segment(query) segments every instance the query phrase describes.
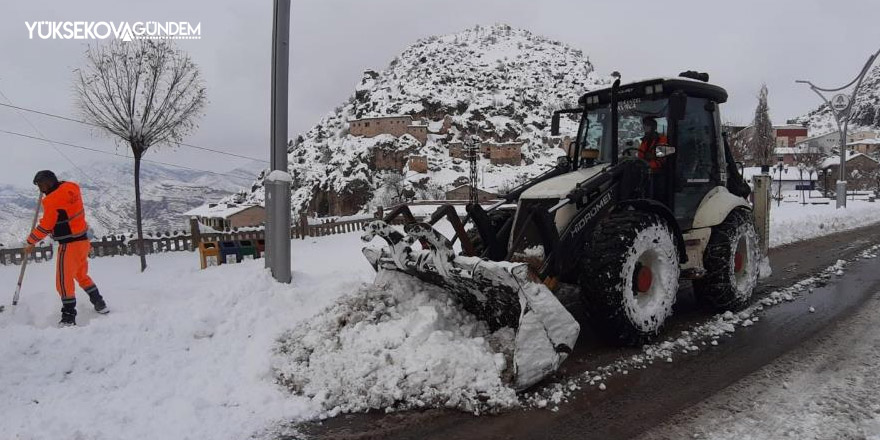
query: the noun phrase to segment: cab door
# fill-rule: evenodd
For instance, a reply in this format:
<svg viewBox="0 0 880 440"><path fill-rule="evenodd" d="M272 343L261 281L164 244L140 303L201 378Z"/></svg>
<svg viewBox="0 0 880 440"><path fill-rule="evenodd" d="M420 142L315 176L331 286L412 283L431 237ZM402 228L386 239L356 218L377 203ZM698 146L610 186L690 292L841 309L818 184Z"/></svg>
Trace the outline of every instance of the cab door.
<svg viewBox="0 0 880 440"><path fill-rule="evenodd" d="M681 229L686 230L691 228L696 210L706 194L720 182L718 163L718 149L719 129L716 125L715 111L717 107L714 102L704 98L688 97L683 119L677 121L676 135L677 139L676 151L674 207L674 214Z"/></svg>

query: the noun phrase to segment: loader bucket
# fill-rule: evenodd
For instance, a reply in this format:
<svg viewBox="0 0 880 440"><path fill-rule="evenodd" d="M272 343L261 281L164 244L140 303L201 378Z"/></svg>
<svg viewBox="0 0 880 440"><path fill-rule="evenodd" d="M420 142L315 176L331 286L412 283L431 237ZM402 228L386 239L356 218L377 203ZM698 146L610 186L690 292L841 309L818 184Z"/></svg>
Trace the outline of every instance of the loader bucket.
<svg viewBox="0 0 880 440"><path fill-rule="evenodd" d="M517 390L524 390L555 371L573 349L580 330L578 323L545 285L529 280L527 264L489 261L480 258L455 255L450 241L426 223L410 223L405 226L406 236L380 219L367 224L362 240L369 242L378 235L389 245L380 249L365 247L363 253L377 271L392 270L403 272L426 282L445 288L468 311L487 324L491 332L507 327L515 332L512 360L513 387ZM414 249L410 246L417 240L428 244L427 249Z"/></svg>

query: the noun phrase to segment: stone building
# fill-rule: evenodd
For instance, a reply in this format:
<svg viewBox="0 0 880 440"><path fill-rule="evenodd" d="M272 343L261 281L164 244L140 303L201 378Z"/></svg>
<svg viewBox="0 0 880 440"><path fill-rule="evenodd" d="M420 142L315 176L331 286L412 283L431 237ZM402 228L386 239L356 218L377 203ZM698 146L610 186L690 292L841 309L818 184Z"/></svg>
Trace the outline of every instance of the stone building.
<svg viewBox="0 0 880 440"><path fill-rule="evenodd" d="M465 184L446 191L446 200L469 200L470 196L470 184ZM477 190L478 196L478 201L483 202L494 200L498 198L498 195L478 188Z"/></svg>
<svg viewBox="0 0 880 440"><path fill-rule="evenodd" d="M408 166L409 170L420 173L427 173L428 169L428 160L427 156L421 155L411 155L409 157Z"/></svg>
<svg viewBox="0 0 880 440"><path fill-rule="evenodd" d="M847 190L876 190L880 181L880 163L866 155L848 150L846 160ZM832 156L827 158L821 163L820 168L825 174L819 179L825 187L829 189L833 189L838 178L840 160L839 156Z"/></svg>
<svg viewBox="0 0 880 440"><path fill-rule="evenodd" d="M408 115L399 115L395 116L391 116L364 118L349 121L350 134L357 136L363 136L369 138L384 134L388 134L398 137L408 134L414 137L423 145L427 142L428 130L428 125L424 124L420 121L414 121L412 117Z"/></svg>
<svg viewBox="0 0 880 440"><path fill-rule="evenodd" d="M522 142L506 142L497 144L493 143L483 143L481 147L484 149L484 157L490 158L490 163L494 165L510 165L519 166L522 162Z"/></svg>
<svg viewBox="0 0 880 440"><path fill-rule="evenodd" d="M375 148L373 151L373 169L377 171L400 171L404 168L408 161L409 152L402 150L387 150L380 148Z"/></svg>
<svg viewBox="0 0 880 440"><path fill-rule="evenodd" d="M480 151L483 158L489 159L491 164L496 165L508 164L511 165L520 165L522 161L522 148L523 142L507 142L503 143L483 142L480 146ZM465 148L462 142L448 142L448 153L450 157L461 159L466 159L465 152Z"/></svg>

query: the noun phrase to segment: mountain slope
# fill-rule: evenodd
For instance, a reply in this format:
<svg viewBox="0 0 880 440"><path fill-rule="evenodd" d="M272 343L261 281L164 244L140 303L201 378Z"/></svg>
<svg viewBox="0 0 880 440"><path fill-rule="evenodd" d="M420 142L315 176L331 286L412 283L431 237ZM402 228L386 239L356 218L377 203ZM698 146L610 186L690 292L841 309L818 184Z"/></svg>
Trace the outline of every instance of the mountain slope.
<svg viewBox="0 0 880 440"><path fill-rule="evenodd" d="M402 152L428 156L428 174L408 173L403 183L405 190L429 198L440 197L459 178L468 174L468 163L448 156L447 143L461 141L471 135L480 135L484 141L522 141L523 166L495 165L480 159L481 187L491 191L501 190L540 172L552 164L561 151L551 146L547 139L551 112L563 107L575 106L580 95L609 81L593 73L594 67L581 51L522 30L503 25L477 27L455 34L419 40L393 60L382 72L367 71L349 99L295 140L289 148L289 170L293 178L292 206L296 213L310 206L321 211L312 199L320 192L331 191L347 206L366 211L379 204L387 205L396 191L394 174L375 170L373 162L378 152ZM349 134L349 120L388 115L408 115L429 125L429 132L440 132L447 116L447 130L441 134L429 134L425 146L408 134L398 137L383 134L369 139ZM262 174L247 197L251 201L263 201Z"/></svg>
<svg viewBox="0 0 880 440"><path fill-rule="evenodd" d="M209 173L177 169L144 162L141 172L142 205L145 231L161 232L188 228L188 222L181 214L208 201L226 197L242 189L240 184L247 182ZM132 164L116 162L99 162L82 168L89 178L84 180L79 172L59 173L59 178L77 181L81 185L88 221L94 235L99 236L134 231L134 189ZM26 238L33 218L37 193L35 188L23 188L3 184L0 188L0 203L4 207L0 212L0 245L17 246Z"/></svg>
<svg viewBox="0 0 880 440"><path fill-rule="evenodd" d="M861 129L872 130L880 130L880 63L867 73L854 100L849 120L849 129L856 131ZM808 122L811 135L819 135L838 130L832 111L826 104L822 104L819 108L798 119L801 122ZM843 91L848 95L851 94L851 88L847 91Z"/></svg>

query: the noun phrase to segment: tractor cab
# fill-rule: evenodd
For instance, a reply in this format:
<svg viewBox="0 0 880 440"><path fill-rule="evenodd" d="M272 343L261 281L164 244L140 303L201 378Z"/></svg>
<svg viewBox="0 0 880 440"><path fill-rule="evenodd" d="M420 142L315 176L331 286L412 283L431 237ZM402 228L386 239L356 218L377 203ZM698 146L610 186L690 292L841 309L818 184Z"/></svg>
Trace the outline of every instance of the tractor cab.
<svg viewBox="0 0 880 440"><path fill-rule="evenodd" d="M579 108L555 112L552 123L553 133L558 135L559 115L568 113L579 118L577 134L567 159L573 169L617 164L623 161L641 161L645 172L642 179L647 197L663 204L672 211L681 229L690 229L698 205L709 191L720 185L726 185L726 161L718 105L726 101L727 93L721 88L696 79L683 77L652 79L587 93L579 99Z"/></svg>

